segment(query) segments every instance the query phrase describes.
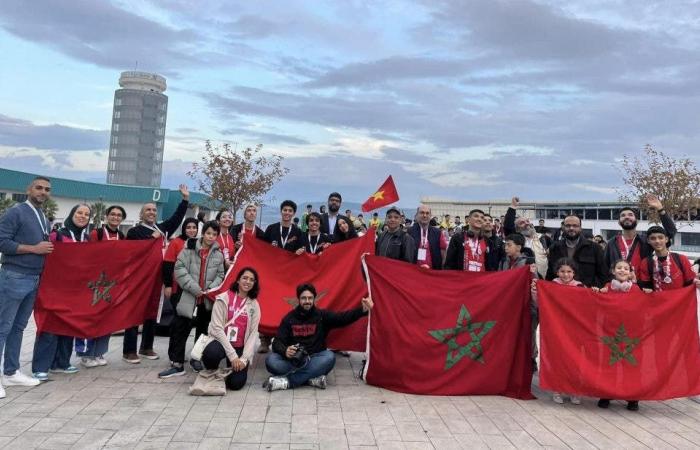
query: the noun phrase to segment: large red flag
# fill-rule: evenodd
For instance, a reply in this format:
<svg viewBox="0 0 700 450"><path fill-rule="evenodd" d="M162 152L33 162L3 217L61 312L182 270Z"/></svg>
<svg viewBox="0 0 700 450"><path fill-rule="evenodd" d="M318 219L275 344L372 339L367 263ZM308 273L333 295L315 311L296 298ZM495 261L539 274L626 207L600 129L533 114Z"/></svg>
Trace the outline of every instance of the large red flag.
<svg viewBox="0 0 700 450"><path fill-rule="evenodd" d="M342 311L361 307L361 298L367 295L367 289L363 277L361 262L361 256L365 253L374 254L374 233L371 229L365 236L340 243L333 244L320 255L306 253L299 255L277 248L264 241L255 239L246 239L244 245L237 254L233 267L229 269L227 276L221 287L213 292L212 295L230 288L242 267L253 267L258 273L260 285L260 292L258 299L261 310L261 318L259 329L263 334L275 335L282 318L296 305L296 288L299 283L311 282L317 289L317 307L337 311ZM350 326L332 331L328 338L328 347L340 350L365 351L367 318L362 318Z"/></svg>
<svg viewBox="0 0 700 450"><path fill-rule="evenodd" d="M648 294L639 292L625 293L595 293L588 289L567 287L548 282L542 282L537 284L540 307L541 360L540 385L543 389L602 398L630 400L661 400L700 394L700 340L698 333L696 306L696 291L694 287Z"/></svg>
<svg viewBox="0 0 700 450"><path fill-rule="evenodd" d="M365 379L370 384L406 393L440 395L502 395L523 399L531 399L532 364L531 359L531 320L529 308L529 285L531 277L528 268L484 274L456 271L435 271L381 257L370 256L366 258L370 289L375 305L370 314L370 331Z"/></svg>
<svg viewBox="0 0 700 450"><path fill-rule="evenodd" d="M55 243L54 251L47 256L38 291L34 312L38 330L63 335L85 338L94 338L143 323L145 318L155 318L161 289L162 239L137 241L104 241L89 243Z"/></svg>
<svg viewBox="0 0 700 450"><path fill-rule="evenodd" d="M365 212L371 211L393 203L399 200L399 196L391 174L372 196L371 195L362 206L362 211Z"/></svg>

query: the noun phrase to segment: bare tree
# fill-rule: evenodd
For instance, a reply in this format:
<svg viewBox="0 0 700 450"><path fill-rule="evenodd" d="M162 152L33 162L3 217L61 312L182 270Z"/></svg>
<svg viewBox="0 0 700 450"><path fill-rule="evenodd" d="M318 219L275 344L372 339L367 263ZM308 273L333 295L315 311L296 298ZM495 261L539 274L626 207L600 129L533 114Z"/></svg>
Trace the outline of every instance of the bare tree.
<svg viewBox="0 0 700 450"><path fill-rule="evenodd" d="M206 141L205 153L200 162L193 163L192 169L186 173L197 183L198 189L232 210L235 219L237 212L243 208L245 204L252 202L260 203L267 192L288 173L288 169L282 166L283 157L279 155L262 156L262 144L240 150L233 148L227 143L220 146L213 146L210 141ZM214 209L217 205L211 205Z"/></svg>
<svg viewBox="0 0 700 450"><path fill-rule="evenodd" d="M700 196L700 173L691 158L683 158L677 159L655 149L650 145L645 145L643 157L635 157L624 155L619 167L622 173L622 177L625 185L619 192L621 201L638 202L649 213L651 220L658 220L653 209L649 209L646 199L648 194L657 197L662 203L668 214L675 218L688 218L689 211L697 207Z"/></svg>

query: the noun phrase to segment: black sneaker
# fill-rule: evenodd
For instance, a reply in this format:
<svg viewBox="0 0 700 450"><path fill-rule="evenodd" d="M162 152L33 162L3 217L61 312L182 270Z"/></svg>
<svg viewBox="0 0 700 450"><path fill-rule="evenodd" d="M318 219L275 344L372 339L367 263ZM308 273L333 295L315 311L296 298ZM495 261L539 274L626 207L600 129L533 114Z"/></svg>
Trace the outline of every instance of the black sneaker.
<svg viewBox="0 0 700 450"><path fill-rule="evenodd" d="M172 365L171 367L159 373L158 376L159 378L163 379L172 377L185 375L185 371L184 368L185 367Z"/></svg>
<svg viewBox="0 0 700 450"><path fill-rule="evenodd" d="M626 408L631 411L638 411L639 409L639 402L637 401L628 401L627 406Z"/></svg>
<svg viewBox="0 0 700 450"><path fill-rule="evenodd" d="M597 404L598 407L601 408L607 409L608 408L610 404L610 400L608 399L600 399Z"/></svg>
<svg viewBox="0 0 700 450"><path fill-rule="evenodd" d="M200 373L199 372L204 368L201 361L192 359L190 359L189 363L194 372Z"/></svg>

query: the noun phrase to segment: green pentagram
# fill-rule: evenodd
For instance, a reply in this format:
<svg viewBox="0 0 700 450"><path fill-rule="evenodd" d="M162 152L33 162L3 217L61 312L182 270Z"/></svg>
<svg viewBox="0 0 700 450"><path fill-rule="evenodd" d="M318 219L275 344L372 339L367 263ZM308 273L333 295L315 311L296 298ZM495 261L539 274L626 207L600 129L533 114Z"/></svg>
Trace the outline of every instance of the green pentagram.
<svg viewBox="0 0 700 450"><path fill-rule="evenodd" d="M471 323L471 316L465 305L462 304L456 326L453 328L434 330L428 332L432 337L441 342L447 344L448 348L446 359L445 370L452 368L462 357L466 356L485 365L481 341L486 334L496 325L497 321L479 322ZM461 347L457 342L457 337L463 333L469 333L471 339L469 343Z"/></svg>
<svg viewBox="0 0 700 450"><path fill-rule="evenodd" d="M604 336L600 337L601 341L611 350L609 365L613 365L625 358L631 365L637 365L637 361L632 353L635 347L639 344L640 340L639 338L632 338L628 337L624 324L620 324L614 336ZM621 344L624 344L624 350L621 349Z"/></svg>
<svg viewBox="0 0 700 450"><path fill-rule="evenodd" d="M106 273L102 271L97 281L92 281L87 284L87 287L93 291L93 296L91 306L94 306L102 300L103 300L107 303L110 303L112 299L111 295L109 291L115 284L116 286L116 281L112 280L108 280Z"/></svg>

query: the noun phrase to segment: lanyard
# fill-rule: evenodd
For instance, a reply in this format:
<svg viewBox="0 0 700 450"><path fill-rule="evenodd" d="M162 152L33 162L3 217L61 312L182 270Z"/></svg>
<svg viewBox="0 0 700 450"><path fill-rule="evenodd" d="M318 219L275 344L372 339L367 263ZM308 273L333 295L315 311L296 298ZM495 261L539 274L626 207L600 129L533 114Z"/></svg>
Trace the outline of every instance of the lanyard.
<svg viewBox="0 0 700 450"><path fill-rule="evenodd" d="M292 230L292 225L290 225L286 238L283 234L283 227L281 223L280 224L280 236L281 248L285 248L290 235Z"/></svg>
<svg viewBox="0 0 700 450"><path fill-rule="evenodd" d="M309 248L312 254L315 254L320 240L320 235L316 236L317 240L316 241L316 245L312 245L312 242L310 233L307 235L309 244Z"/></svg>
<svg viewBox="0 0 700 450"><path fill-rule="evenodd" d="M225 239L220 241L219 238L220 240L223 236L224 235L219 235L218 239L217 237L217 242L218 242L222 250L225 249L229 250L233 247L232 240L230 234L225 234Z"/></svg>
<svg viewBox="0 0 700 450"><path fill-rule="evenodd" d="M147 228L152 230L153 231L157 231L163 238L163 249L167 248L168 239L168 235L161 230L160 229L157 225L157 224L150 225L143 223L142 225Z"/></svg>
<svg viewBox="0 0 700 450"><path fill-rule="evenodd" d="M428 248L428 230L426 227L425 234L423 233L423 229L421 226L420 230L421 234L421 248Z"/></svg>
<svg viewBox="0 0 700 450"><path fill-rule="evenodd" d="M466 241L471 251L471 255L477 258L475 260L479 260L482 251L480 245L480 241L478 237L473 239L469 238Z"/></svg>
<svg viewBox="0 0 700 450"><path fill-rule="evenodd" d="M68 230L70 234L73 241L76 242L83 242L84 240L84 238L87 232L86 229L83 229L80 236L80 240L78 241L75 236L73 232L70 230Z"/></svg>
<svg viewBox="0 0 700 450"><path fill-rule="evenodd" d="M104 234L107 238L107 240L119 240L119 232L117 231L115 239L111 239L110 236L108 229L108 228L103 226L103 232Z"/></svg>
<svg viewBox="0 0 700 450"><path fill-rule="evenodd" d="M654 280L657 290L661 290L660 289L661 282L668 284L672 283L671 272L671 254L669 253L666 258L663 269L660 266L658 257L655 252L653 256L654 266ZM662 280L662 271L664 276Z"/></svg>
<svg viewBox="0 0 700 450"><path fill-rule="evenodd" d="M28 201L25 201L32 210L34 213L38 221L43 234L45 240L48 236L48 223L47 223L44 215L42 211L40 216L40 214L38 210L27 200Z"/></svg>
<svg viewBox="0 0 700 450"><path fill-rule="evenodd" d="M235 293L233 301L229 305L229 312L232 308L233 312L232 318L226 325L227 327L233 325L240 315L242 315L245 311L245 307L247 303L248 297L243 298L241 304L236 309L236 303L238 299L238 295ZM229 296L230 299L230 293Z"/></svg>
<svg viewBox="0 0 700 450"><path fill-rule="evenodd" d="M631 246L627 244L627 242L621 234L619 237L623 247L624 247L624 253L621 254L622 258L629 262L630 261L635 248L635 242L636 236L633 240L633 242Z"/></svg>

